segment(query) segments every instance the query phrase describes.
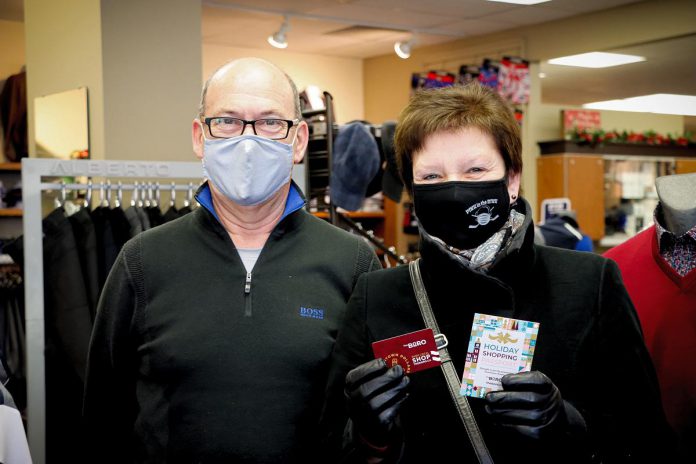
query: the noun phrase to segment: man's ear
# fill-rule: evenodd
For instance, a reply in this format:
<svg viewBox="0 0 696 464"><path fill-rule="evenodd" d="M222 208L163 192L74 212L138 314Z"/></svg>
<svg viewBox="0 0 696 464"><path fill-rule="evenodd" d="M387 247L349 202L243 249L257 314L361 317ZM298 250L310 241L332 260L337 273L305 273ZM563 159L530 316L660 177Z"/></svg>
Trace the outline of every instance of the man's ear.
<svg viewBox="0 0 696 464"><path fill-rule="evenodd" d="M203 124L198 119L194 119L192 123L192 138L193 150L196 156L200 160L202 160L204 155L204 132Z"/></svg>
<svg viewBox="0 0 696 464"><path fill-rule="evenodd" d="M299 164L302 160L304 156L308 143L309 132L307 123L304 121L300 121L298 125L297 130L296 141L294 150L293 157L294 164Z"/></svg>

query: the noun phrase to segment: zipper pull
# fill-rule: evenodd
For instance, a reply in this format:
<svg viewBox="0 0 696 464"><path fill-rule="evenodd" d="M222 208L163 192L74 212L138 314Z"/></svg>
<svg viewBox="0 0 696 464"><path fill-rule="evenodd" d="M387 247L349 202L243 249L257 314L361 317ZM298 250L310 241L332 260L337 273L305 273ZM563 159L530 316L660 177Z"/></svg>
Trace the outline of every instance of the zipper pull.
<svg viewBox="0 0 696 464"><path fill-rule="evenodd" d="M248 272L246 276L245 286L244 290L245 294L249 294L251 289L251 272Z"/></svg>

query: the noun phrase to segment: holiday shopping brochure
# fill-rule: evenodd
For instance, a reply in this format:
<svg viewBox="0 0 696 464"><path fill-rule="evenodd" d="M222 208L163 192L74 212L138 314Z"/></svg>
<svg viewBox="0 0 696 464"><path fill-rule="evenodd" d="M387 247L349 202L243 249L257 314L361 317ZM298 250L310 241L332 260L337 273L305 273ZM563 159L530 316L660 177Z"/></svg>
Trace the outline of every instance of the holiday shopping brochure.
<svg viewBox="0 0 696 464"><path fill-rule="evenodd" d="M509 318L476 313L474 317L470 339L468 347L460 394L468 396L483 398L488 391L502 390L501 379L504 374L530 371L539 329L539 323Z"/></svg>

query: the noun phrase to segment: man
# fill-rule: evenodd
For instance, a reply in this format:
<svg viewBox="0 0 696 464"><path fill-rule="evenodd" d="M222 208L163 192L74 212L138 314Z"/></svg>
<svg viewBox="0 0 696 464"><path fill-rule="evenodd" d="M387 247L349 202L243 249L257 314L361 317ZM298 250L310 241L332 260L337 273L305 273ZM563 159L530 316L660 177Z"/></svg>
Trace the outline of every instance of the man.
<svg viewBox="0 0 696 464"><path fill-rule="evenodd" d="M203 88L199 115L192 126L194 152L203 163L206 179L196 195L202 207L182 218L140 234L125 245L107 281L101 297L91 343L85 397L85 413L97 462L311 462L317 445L317 426L331 351L349 295L360 273L380 267L375 254L363 241L305 212L303 198L290 177L293 163L300 163L308 140L308 127L301 117L297 89L289 77L272 64L259 59L247 58L228 63L215 72Z"/></svg>

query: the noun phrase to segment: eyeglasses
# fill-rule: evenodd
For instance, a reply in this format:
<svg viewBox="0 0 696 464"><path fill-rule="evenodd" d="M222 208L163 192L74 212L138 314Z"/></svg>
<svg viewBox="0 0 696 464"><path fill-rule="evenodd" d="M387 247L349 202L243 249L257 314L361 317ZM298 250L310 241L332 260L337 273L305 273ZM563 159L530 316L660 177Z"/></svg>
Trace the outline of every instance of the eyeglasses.
<svg viewBox="0 0 696 464"><path fill-rule="evenodd" d="M242 135L247 125L252 125L253 134L275 140L285 139L288 136L290 128L298 124L300 120L268 119L246 120L237 118L227 117L209 117L202 120L209 128L211 135L216 138L229 138Z"/></svg>

